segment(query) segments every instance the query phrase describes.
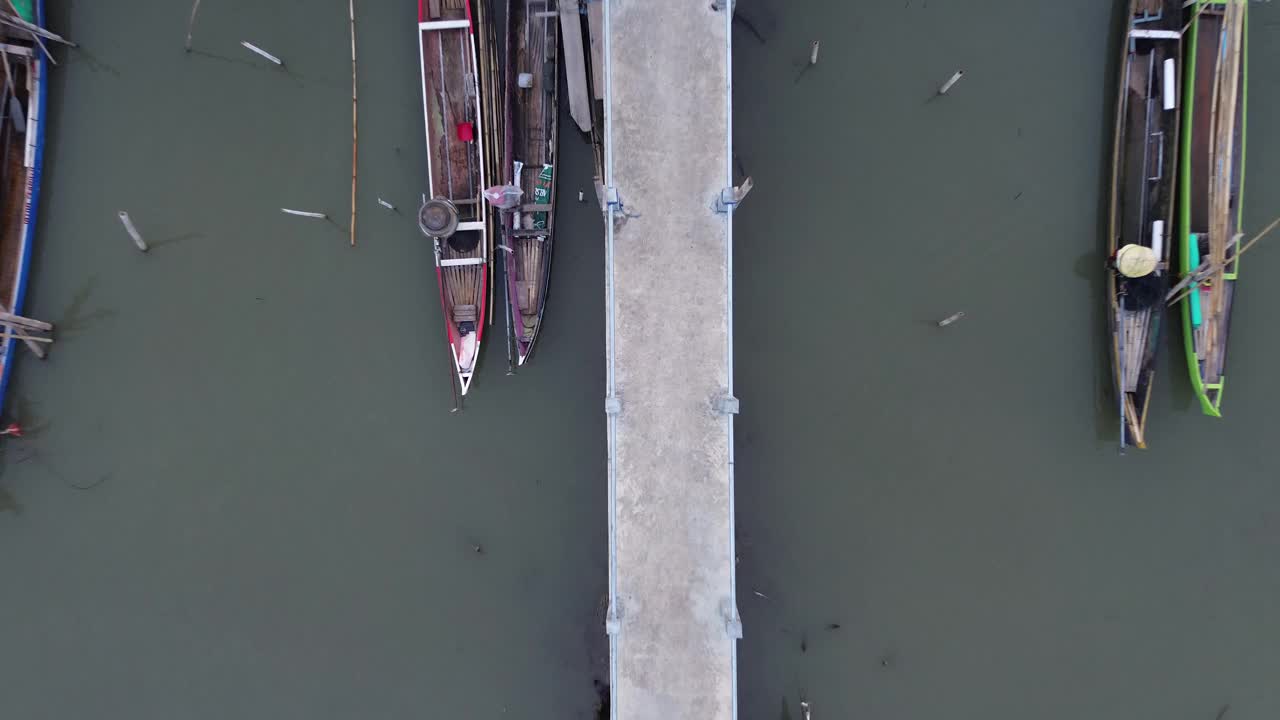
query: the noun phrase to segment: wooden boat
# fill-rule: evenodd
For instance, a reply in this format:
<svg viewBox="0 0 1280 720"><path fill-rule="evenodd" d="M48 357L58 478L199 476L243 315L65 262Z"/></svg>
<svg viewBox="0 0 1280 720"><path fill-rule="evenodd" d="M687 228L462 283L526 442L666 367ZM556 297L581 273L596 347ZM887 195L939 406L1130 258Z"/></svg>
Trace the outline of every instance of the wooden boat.
<svg viewBox="0 0 1280 720"><path fill-rule="evenodd" d="M1197 0L1188 7L1195 15L1188 28L1184 100L1184 136L1181 148L1180 205L1181 273L1203 275L1181 302L1185 349L1192 384L1204 413L1219 418L1225 378L1226 352L1240 260L1234 257L1240 247L1245 141L1247 3L1242 0Z"/></svg>
<svg viewBox="0 0 1280 720"><path fill-rule="evenodd" d="M419 34L428 165L428 195L419 213L419 227L433 240L436 269L448 343L461 394L465 395L472 381L483 335L488 285L489 242L487 205L482 196L486 181L486 158L477 68L476 27L471 0L419 0Z"/></svg>
<svg viewBox="0 0 1280 720"><path fill-rule="evenodd" d="M0 311L20 315L23 309L32 252L40 193L46 122L48 60L28 33L6 26L0 45L5 67L3 77L5 98L0 104L0 184L2 201L0 242ZM15 353L20 343L6 332L0 342L0 407L3 403L12 372ZM41 26L45 23L44 0L24 0L11 6L24 21Z"/></svg>
<svg viewBox="0 0 1280 720"><path fill-rule="evenodd" d="M1133 245L1148 249L1156 264L1153 273L1132 279L1109 267L1107 283L1114 377L1117 389L1122 445L1145 447L1147 412L1152 389L1167 288L1169 284L1179 124L1177 83L1180 63L1181 0L1131 0L1124 41L1114 139L1108 237L1109 255L1114 259L1120 249Z"/></svg>
<svg viewBox="0 0 1280 720"><path fill-rule="evenodd" d="M508 184L523 190L521 206L504 213L503 232L509 252L504 263L509 317L517 364L522 366L529 358L542 323L549 281L554 231L555 175L558 105L558 16L554 0L507 0L506 71L505 142L504 164Z"/></svg>

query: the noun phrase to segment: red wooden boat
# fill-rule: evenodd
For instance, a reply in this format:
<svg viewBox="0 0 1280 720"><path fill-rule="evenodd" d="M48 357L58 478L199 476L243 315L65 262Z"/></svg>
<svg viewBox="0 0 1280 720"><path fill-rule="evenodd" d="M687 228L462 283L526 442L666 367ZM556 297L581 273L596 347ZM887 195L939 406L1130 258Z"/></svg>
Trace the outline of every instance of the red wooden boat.
<svg viewBox="0 0 1280 720"><path fill-rule="evenodd" d="M476 23L471 0L419 0L419 35L428 166L428 193L419 212L419 228L432 239L443 314L450 351L461 393L465 395L471 383L480 350L486 312L488 268L487 206L482 194L486 184L486 160L477 67Z"/></svg>

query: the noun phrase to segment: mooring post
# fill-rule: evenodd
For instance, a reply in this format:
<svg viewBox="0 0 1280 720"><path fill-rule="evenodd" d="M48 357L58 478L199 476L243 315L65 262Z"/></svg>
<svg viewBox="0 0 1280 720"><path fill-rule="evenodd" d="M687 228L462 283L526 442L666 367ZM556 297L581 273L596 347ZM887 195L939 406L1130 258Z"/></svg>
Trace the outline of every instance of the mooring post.
<svg viewBox="0 0 1280 720"><path fill-rule="evenodd" d="M964 70L957 70L939 89L937 93L939 95L945 95L964 75Z"/></svg>
<svg viewBox="0 0 1280 720"><path fill-rule="evenodd" d="M125 211L119 211L117 215L138 249L143 252L148 252L149 247L143 239L131 220L129 214Z"/></svg>

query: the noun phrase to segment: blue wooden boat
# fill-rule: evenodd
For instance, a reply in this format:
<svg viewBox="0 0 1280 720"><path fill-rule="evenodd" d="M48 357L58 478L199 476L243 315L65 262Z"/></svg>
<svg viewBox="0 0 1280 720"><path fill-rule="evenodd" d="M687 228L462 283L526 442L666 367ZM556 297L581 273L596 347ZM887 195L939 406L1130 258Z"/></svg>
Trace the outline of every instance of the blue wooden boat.
<svg viewBox="0 0 1280 720"><path fill-rule="evenodd" d="M0 103L0 223L0 299L5 311L17 315L23 314L34 240L41 187L42 166L47 122L47 75L50 63L30 33L7 27L0 37L0 52L4 53L7 69L0 76L4 96ZM0 415L4 409L16 352L21 342L5 332L0 334ZM45 0L28 0L16 3L14 7L26 22L41 26L45 23Z"/></svg>

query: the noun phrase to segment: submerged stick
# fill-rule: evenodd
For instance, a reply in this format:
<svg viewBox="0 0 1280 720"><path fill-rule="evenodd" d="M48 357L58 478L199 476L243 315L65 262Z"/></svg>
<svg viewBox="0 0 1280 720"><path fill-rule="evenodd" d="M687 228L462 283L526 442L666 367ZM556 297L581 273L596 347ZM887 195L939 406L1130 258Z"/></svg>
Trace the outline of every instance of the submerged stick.
<svg viewBox="0 0 1280 720"><path fill-rule="evenodd" d="M190 52L192 47L192 38L194 25L201 0L194 0L190 16L186 38L185 47L185 52Z"/></svg>
<svg viewBox="0 0 1280 720"><path fill-rule="evenodd" d="M282 60L257 46L242 40L241 45L247 49L278 65L283 66L284 64Z"/></svg>
<svg viewBox="0 0 1280 720"><path fill-rule="evenodd" d="M282 212L287 214L304 217L319 219L328 219L327 215L323 213L296 210L285 208L281 208Z"/></svg>
<svg viewBox="0 0 1280 720"><path fill-rule="evenodd" d="M357 104L356 41L354 13L354 0L349 0L349 17L351 40L352 79L352 113L353 135L352 159L351 198L350 243L354 248L356 242L356 211L358 143Z"/></svg>
<svg viewBox="0 0 1280 720"><path fill-rule="evenodd" d="M139 250L145 253L150 249L134 225L128 213L124 211L119 211L118 216L123 225Z"/></svg>
<svg viewBox="0 0 1280 720"><path fill-rule="evenodd" d="M964 70L957 70L939 89L937 93L939 95L945 95L964 75Z"/></svg>

